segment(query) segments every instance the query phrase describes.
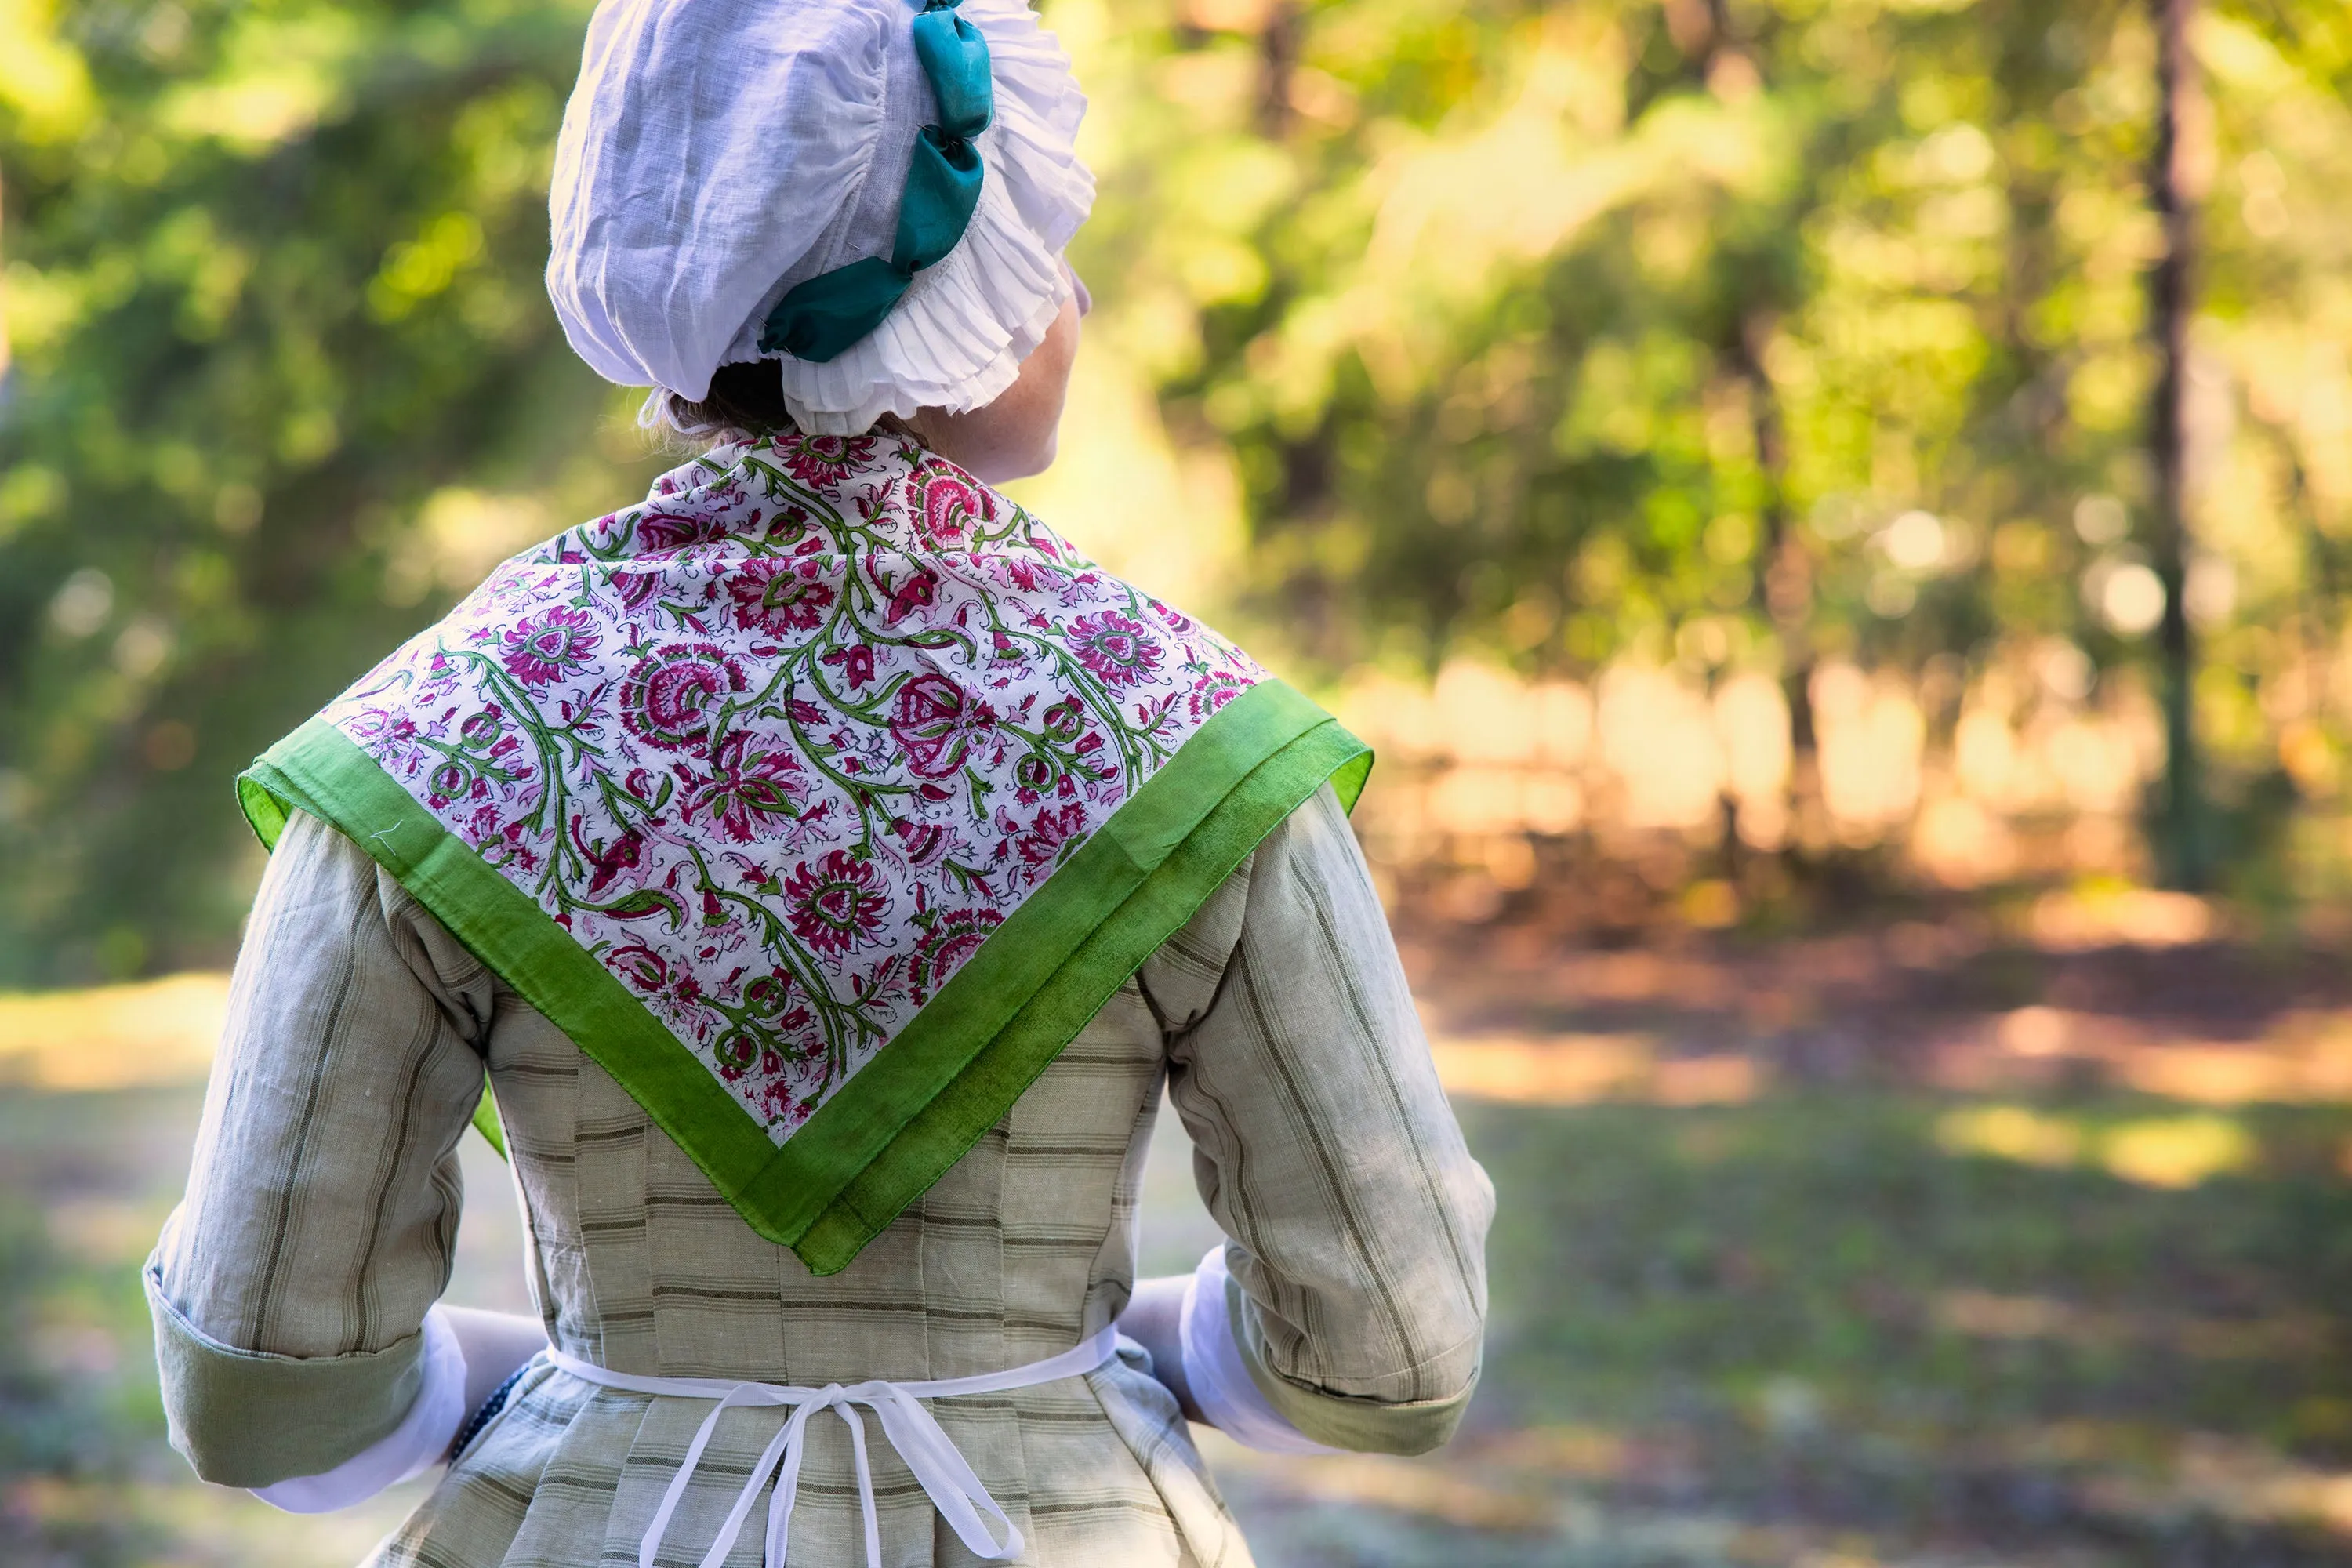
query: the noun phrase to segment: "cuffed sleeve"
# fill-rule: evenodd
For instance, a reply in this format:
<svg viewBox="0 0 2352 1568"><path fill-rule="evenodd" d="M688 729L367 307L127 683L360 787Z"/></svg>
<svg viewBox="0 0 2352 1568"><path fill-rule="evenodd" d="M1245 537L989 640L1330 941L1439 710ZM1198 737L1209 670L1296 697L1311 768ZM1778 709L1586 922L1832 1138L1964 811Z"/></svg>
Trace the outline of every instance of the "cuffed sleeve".
<svg viewBox="0 0 2352 1568"><path fill-rule="evenodd" d="M319 1470L322 1456L356 1454L382 1441L399 1427L415 1404L424 1382L423 1334L411 1334L381 1350L332 1356L296 1357L235 1348L203 1332L165 1299L153 1258L143 1276L152 1324L170 1442L206 1481L255 1489Z"/></svg>
<svg viewBox="0 0 2352 1568"><path fill-rule="evenodd" d="M1383 914L1342 809L1327 786L1258 847L1246 886L1246 903L1212 1004L1171 1043L1171 1098L1194 1142L1196 1175L1205 1203L1227 1234L1234 1325L1243 1363L1271 1406L1307 1438L1336 1447L1400 1453L1426 1452L1450 1436L1468 1403L1480 1363L1486 1310L1484 1242L1493 1206L1492 1186L1468 1152L1441 1087Z"/></svg>
<svg viewBox="0 0 2352 1568"><path fill-rule="evenodd" d="M1266 1398L1243 1356L1234 1324L1247 1304L1227 1272L1223 1247L1211 1248L1187 1283L1181 1303L1179 1335L1185 1384L1202 1416L1210 1425L1244 1447L1262 1451L1286 1453L1332 1453L1338 1450L1307 1437Z"/></svg>
<svg viewBox="0 0 2352 1568"><path fill-rule="evenodd" d="M355 1456L321 1473L296 1477L255 1489L257 1497L285 1512L322 1513L355 1506L434 1467L446 1458L468 1414L465 1401L467 1370L466 1359L444 1308L437 1306L426 1314L422 1333L421 1376L417 1392L396 1426Z"/></svg>
<svg viewBox="0 0 2352 1568"><path fill-rule="evenodd" d="M289 819L267 871L233 982L228 1021L215 1058L184 1202L167 1225L146 1276L173 1440L207 1479L252 1488L326 1472L381 1441L403 1420L417 1394L423 1319L447 1283L463 1193L455 1147L480 1095L484 1068L478 1050L490 996L487 973L350 840L299 812Z"/></svg>
<svg viewBox="0 0 2352 1568"><path fill-rule="evenodd" d="M1478 1364L1474 1345L1456 1393L1425 1399L1397 1401L1345 1394L1327 1387L1305 1385L1274 1369L1267 1352L1265 1313L1244 1294L1238 1279L1227 1275L1227 1313L1235 1326L1235 1346L1242 1364L1263 1398L1277 1415L1310 1440L1332 1448L1404 1455L1424 1454L1444 1445L1457 1428L1475 1391ZM1458 1348L1445 1359L1458 1366L1464 1359Z"/></svg>

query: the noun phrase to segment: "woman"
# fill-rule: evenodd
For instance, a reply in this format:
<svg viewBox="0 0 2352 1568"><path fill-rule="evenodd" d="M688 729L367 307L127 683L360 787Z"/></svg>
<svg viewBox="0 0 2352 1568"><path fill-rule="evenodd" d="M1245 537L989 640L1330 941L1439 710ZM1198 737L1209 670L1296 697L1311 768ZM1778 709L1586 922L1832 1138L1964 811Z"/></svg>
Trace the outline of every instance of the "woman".
<svg viewBox="0 0 2352 1568"><path fill-rule="evenodd" d="M1345 813L1370 761L1360 742L1215 634L1098 570L989 486L1048 464L1086 296L1059 258L1093 191L1070 145L1083 105L1058 48L1018 0L790 0L657 7L605 0L559 145L550 289L573 345L609 378L655 386L650 416L718 443L630 507L523 553L254 766L239 795L273 855L247 934L188 1189L146 1271L173 1440L203 1474L298 1510L341 1507L446 1462L440 1485L372 1560L386 1563L1243 1563L1249 1557L1188 1436L1189 1418L1264 1448L1425 1451L1452 1433L1477 1375L1490 1191L1450 1117ZM440 1307L460 1203L455 1151L488 1076L527 1223L537 1321ZM1192 1135L1202 1196L1230 1238L1190 1279L1132 1281L1137 1182L1163 1089Z"/></svg>

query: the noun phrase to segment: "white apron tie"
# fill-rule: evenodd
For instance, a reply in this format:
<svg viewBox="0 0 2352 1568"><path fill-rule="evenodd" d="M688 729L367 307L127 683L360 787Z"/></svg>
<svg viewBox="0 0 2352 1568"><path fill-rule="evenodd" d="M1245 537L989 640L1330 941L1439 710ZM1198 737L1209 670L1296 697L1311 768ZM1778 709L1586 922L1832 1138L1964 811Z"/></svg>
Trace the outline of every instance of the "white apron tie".
<svg viewBox="0 0 2352 1568"><path fill-rule="evenodd" d="M814 1388L713 1379L650 1377L614 1372L551 1348L545 1354L555 1367L583 1381L625 1392L718 1401L698 1430L643 1539L638 1568L650 1568L722 1413L732 1407L791 1406L792 1414L760 1458L699 1566L720 1568L772 1472L775 1479L765 1533L765 1568L785 1568L788 1531L810 1418L830 1408L849 1426L864 1521L867 1568L882 1568L878 1521L859 1405L875 1411L889 1441L967 1549L983 1560L1007 1560L1021 1552L1024 1540L921 1400L1012 1391L1090 1372L1114 1356L1120 1340L1114 1323L1060 1355L1010 1370L962 1378L899 1384L880 1380Z"/></svg>

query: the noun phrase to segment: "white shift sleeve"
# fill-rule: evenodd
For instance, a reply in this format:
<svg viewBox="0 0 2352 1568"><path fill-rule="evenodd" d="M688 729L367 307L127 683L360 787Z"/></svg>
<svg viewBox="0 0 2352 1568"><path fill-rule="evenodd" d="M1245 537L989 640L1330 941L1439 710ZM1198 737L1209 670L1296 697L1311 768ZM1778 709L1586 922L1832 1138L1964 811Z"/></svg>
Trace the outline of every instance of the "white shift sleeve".
<svg viewBox="0 0 2352 1568"><path fill-rule="evenodd" d="M1308 1439L1270 1405L1253 1379L1241 1355L1231 1320L1224 1249L1222 1244L1210 1249L1195 1270L1183 1296L1180 1330L1184 1374L1196 1405L1211 1425L1247 1448L1275 1453L1332 1454L1342 1452Z"/></svg>
<svg viewBox="0 0 2352 1568"><path fill-rule="evenodd" d="M323 1474L287 1479L253 1491L257 1497L283 1511L304 1514L331 1511L353 1506L442 1462L468 1413L464 1403L467 1364L457 1337L438 1305L428 1310L423 1321L423 1381L414 1404L400 1425L377 1443Z"/></svg>

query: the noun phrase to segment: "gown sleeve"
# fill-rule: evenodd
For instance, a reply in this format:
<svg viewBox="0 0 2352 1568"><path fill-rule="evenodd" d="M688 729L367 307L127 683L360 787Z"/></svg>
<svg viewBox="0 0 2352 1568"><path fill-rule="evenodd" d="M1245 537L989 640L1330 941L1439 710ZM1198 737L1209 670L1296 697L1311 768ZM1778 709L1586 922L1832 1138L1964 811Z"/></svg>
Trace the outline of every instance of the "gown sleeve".
<svg viewBox="0 0 2352 1568"><path fill-rule="evenodd" d="M1171 1098L1193 1142L1196 1176L1203 1200L1229 1238L1221 1263L1196 1275L1224 1291L1233 1340L1251 1383L1289 1426L1315 1443L1360 1451L1418 1453L1443 1444L1460 1421L1479 1372L1486 1306L1484 1241L1493 1210L1493 1188L1467 1149L1442 1088L1377 896L1344 813L1327 785L1258 847L1219 979L1196 1015L1171 1018ZM1195 921L1196 944L1215 922Z"/></svg>
<svg viewBox="0 0 2352 1568"><path fill-rule="evenodd" d="M169 1219L144 1271L172 1442L207 1480L254 1489L321 1473L369 1449L402 1425L425 1382L424 1318L448 1282L463 1193L456 1148L482 1090L491 977L353 844L310 816L294 814L271 858L236 968L226 1024L213 1068L184 1200Z"/></svg>

